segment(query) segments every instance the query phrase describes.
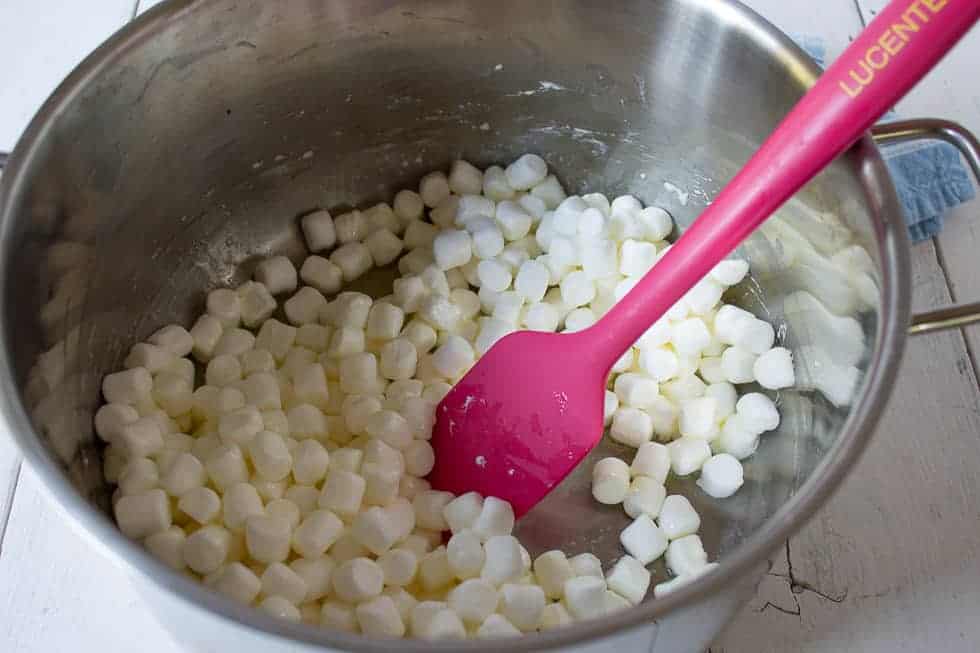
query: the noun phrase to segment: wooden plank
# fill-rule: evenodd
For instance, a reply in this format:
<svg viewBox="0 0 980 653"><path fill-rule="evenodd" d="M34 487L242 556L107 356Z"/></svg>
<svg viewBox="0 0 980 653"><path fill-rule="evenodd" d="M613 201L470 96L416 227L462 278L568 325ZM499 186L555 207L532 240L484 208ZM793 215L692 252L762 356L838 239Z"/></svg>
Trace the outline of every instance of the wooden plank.
<svg viewBox="0 0 980 653"><path fill-rule="evenodd" d="M138 650L148 653L173 653L179 650L173 639L155 619L121 570L99 554L70 527L63 514L52 505L33 472L25 466L15 498L4 548L0 553L0 577L4 591L0 595L0 650L21 653L46 653L69 650L118 652Z"/></svg>
<svg viewBox="0 0 980 653"><path fill-rule="evenodd" d="M956 47L895 109L905 118L940 117L958 122L980 135L980 86L976 82L976 64L980 59L980 28L974 28ZM980 250L980 200L974 200L956 208L947 215L943 231L936 238L940 263L947 277L954 302L966 302L980 300L980 278L975 253ZM887 4L886 0L856 0L867 23ZM980 327L971 327L964 330L970 348L973 365L977 369L977 356L980 352Z"/></svg>
<svg viewBox="0 0 980 653"><path fill-rule="evenodd" d="M874 651L974 650L980 646L980 625L964 614L980 601L980 535L975 527L980 494L979 455L974 434L980 431L980 398L961 333L954 331L911 339L890 404L868 451L839 492L801 533L793 537L783 558L784 571L774 570L763 582L757 597L710 649L715 653L803 651ZM950 301L931 241L913 249L914 306L921 311Z"/></svg>
<svg viewBox="0 0 980 653"><path fill-rule="evenodd" d="M0 61L5 62L0 68L0 150L9 151L40 105L77 63L115 31L132 18L136 0L99 0L95 2L77 2L65 1L49 3L42 9L36 0L4 0L0 5Z"/></svg>

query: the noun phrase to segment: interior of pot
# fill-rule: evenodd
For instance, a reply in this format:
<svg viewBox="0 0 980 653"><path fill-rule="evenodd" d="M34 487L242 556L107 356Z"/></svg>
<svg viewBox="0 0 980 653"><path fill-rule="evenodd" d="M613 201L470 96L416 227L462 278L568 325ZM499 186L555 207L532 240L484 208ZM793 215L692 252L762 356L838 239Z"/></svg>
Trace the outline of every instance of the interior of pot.
<svg viewBox="0 0 980 653"><path fill-rule="evenodd" d="M102 375L119 368L130 345L171 321L189 325L202 310L206 291L248 279L253 261L272 253L305 256L296 217L320 206L336 211L383 201L460 156L480 166L510 161L527 150L543 156L571 193L584 188L613 196L627 192L670 211L681 230L697 216L803 92L814 72L740 10L719 2L626 0L608 6L589 2L441 2L378 0L320 3L215 0L172 3L139 21L87 86L60 99L44 132L34 126L22 184L7 190L8 219L4 224L4 337L26 405L54 459L64 461L75 486L104 511L109 503L90 423ZM859 380L866 368L877 336L880 264L873 217L853 157L844 157L809 185L741 249L752 263L752 276L728 297L773 322L781 339L795 350L801 387L777 393L783 423L745 464L746 486L731 499L710 500L686 478L670 488L691 498L703 517L702 536L711 557L724 557L780 509L825 458L861 392L859 384L828 393L815 390L832 364ZM628 520L619 507L597 505L588 491L587 463L519 524L520 537L532 552L560 546L566 552L594 551L608 562L622 554L617 536ZM853 266L832 256L852 244ZM832 321L821 307L850 322ZM617 447L603 443L597 456Z"/></svg>

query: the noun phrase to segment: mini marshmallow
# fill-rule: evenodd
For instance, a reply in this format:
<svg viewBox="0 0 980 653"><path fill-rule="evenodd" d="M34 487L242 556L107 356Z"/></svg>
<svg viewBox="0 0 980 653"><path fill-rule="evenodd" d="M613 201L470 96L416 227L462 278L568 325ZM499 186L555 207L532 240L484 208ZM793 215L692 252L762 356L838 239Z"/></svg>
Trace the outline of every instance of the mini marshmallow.
<svg viewBox="0 0 980 653"><path fill-rule="evenodd" d="M157 487L159 480L159 472L155 462L147 458L133 458L128 460L119 475L118 484L123 496L138 494Z"/></svg>
<svg viewBox="0 0 980 653"><path fill-rule="evenodd" d="M593 281L614 278L620 265L616 243L602 238L593 238L580 243L580 253L582 269L586 278Z"/></svg>
<svg viewBox="0 0 980 653"><path fill-rule="evenodd" d="M704 396L707 385L692 373L687 373L665 383L660 386L661 393L668 399L676 403L680 403L684 401Z"/></svg>
<svg viewBox="0 0 980 653"><path fill-rule="evenodd" d="M497 586L517 580L524 572L520 543L513 537L509 535L495 535L486 540L484 547L485 555L485 563L481 571L481 578Z"/></svg>
<svg viewBox="0 0 980 653"><path fill-rule="evenodd" d="M313 559L299 558L289 563L289 567L306 585L306 594L303 600L310 601L317 601L330 594L332 575L335 565L334 561L328 557L324 556Z"/></svg>
<svg viewBox="0 0 980 653"><path fill-rule="evenodd" d="M340 563L333 572L332 581L335 592L340 599L352 603L359 603L380 595L383 588L383 571L377 563L367 558L361 557Z"/></svg>
<svg viewBox="0 0 980 653"><path fill-rule="evenodd" d="M704 463L701 470L701 475L697 483L707 495L717 498L725 498L733 495L743 485L743 468L738 459L726 452L713 456Z"/></svg>
<svg viewBox="0 0 980 653"><path fill-rule="evenodd" d="M365 239L364 243L371 255L374 265L381 267L392 263L402 252L404 245L403 241L389 229L379 229L371 234Z"/></svg>
<svg viewBox="0 0 980 653"><path fill-rule="evenodd" d="M403 637L406 630L405 625L394 601L389 596L379 596L359 604L355 609L355 614L361 631L364 635L378 637Z"/></svg>
<svg viewBox="0 0 980 653"><path fill-rule="evenodd" d="M546 601L544 591L538 585L512 584L504 584L500 590L500 613L522 632L529 632L534 630L539 626Z"/></svg>
<svg viewBox="0 0 980 653"><path fill-rule="evenodd" d="M614 412L609 434L612 439L623 444L637 448L651 440L653 433L653 425L649 414L637 408L621 407Z"/></svg>
<svg viewBox="0 0 980 653"><path fill-rule="evenodd" d="M716 337L724 344L730 345L734 345L736 336L744 327L744 325L749 324L756 319L751 313L735 306L726 304L721 306L716 313L713 324Z"/></svg>
<svg viewBox="0 0 980 653"><path fill-rule="evenodd" d="M443 513L445 506L454 498L451 493L438 491L426 491L416 495L412 502L416 515L417 524L422 528L438 531L446 530L447 526Z"/></svg>
<svg viewBox="0 0 980 653"><path fill-rule="evenodd" d="M724 351L721 358L721 364L726 380L734 384L748 383L755 380L754 366L758 357L750 352L733 345Z"/></svg>
<svg viewBox="0 0 980 653"><path fill-rule="evenodd" d="M708 563L707 556L700 537L696 535L689 535L673 540L669 545L665 557L668 568L675 576L687 576L695 574L703 570Z"/></svg>
<svg viewBox="0 0 980 653"><path fill-rule="evenodd" d="M647 347L640 350L639 361L640 368L656 382L664 382L676 377L679 370L679 360L676 353L670 349L663 347Z"/></svg>
<svg viewBox="0 0 980 653"><path fill-rule="evenodd" d="M601 561L592 553L583 553L570 557L569 561L575 576L594 576L601 579L603 576Z"/></svg>
<svg viewBox="0 0 980 653"><path fill-rule="evenodd" d="M401 222L395 214L390 205L384 202L380 202L362 212L368 225L368 234L364 242L370 241L370 237L379 231L386 230L393 234L399 234L403 231L403 226Z"/></svg>
<svg viewBox="0 0 980 653"><path fill-rule="evenodd" d="M343 632L348 632L353 633L358 632L359 628L353 607L346 604L335 601L324 601L321 608L320 619L320 625L325 627Z"/></svg>
<svg viewBox="0 0 980 653"><path fill-rule="evenodd" d="M444 230L437 235L433 243L433 252L436 263L442 271L465 265L472 256L472 238L468 232L461 230Z"/></svg>
<svg viewBox="0 0 980 653"><path fill-rule="evenodd" d="M514 198L516 193L514 188L509 182L504 170L498 166L491 166L485 170L483 177L482 190L485 196L495 201L509 200Z"/></svg>
<svg viewBox="0 0 980 653"><path fill-rule="evenodd" d="M543 302L539 302L527 306L522 319L524 325L527 329L546 332L554 332L557 328L560 321L560 316L558 311L550 304Z"/></svg>
<svg viewBox="0 0 980 653"><path fill-rule="evenodd" d="M265 285L254 281L248 281L239 286L236 290L240 300L241 314L241 322L248 328L256 327L270 317L277 307L276 301Z"/></svg>
<svg viewBox="0 0 980 653"><path fill-rule="evenodd" d="M499 340L510 333L514 332L514 325L497 318L481 318L480 323L480 330L474 344L475 353L482 355Z"/></svg>
<svg viewBox="0 0 980 653"><path fill-rule="evenodd" d="M352 434L359 435L364 433L369 418L382 409L382 404L378 397L371 396L351 395L344 399L342 411L347 428Z"/></svg>
<svg viewBox="0 0 980 653"><path fill-rule="evenodd" d="M671 342L675 350L679 355L690 356L698 355L711 341L711 334L703 320L695 317L682 320L674 324L671 331Z"/></svg>
<svg viewBox="0 0 980 653"><path fill-rule="evenodd" d="M496 292L502 292L510 287L512 279L512 274L508 266L496 260L483 260L478 263L477 272L481 287L485 287Z"/></svg>
<svg viewBox="0 0 980 653"><path fill-rule="evenodd" d="M614 391L622 404L636 408L645 408L658 393L658 385L654 380L639 374L631 373L619 374L614 383Z"/></svg>
<svg viewBox="0 0 980 653"><path fill-rule="evenodd" d="M709 274L712 279L725 286L733 286L741 282L747 274L749 269L749 265L746 261L738 259L730 259L721 262L715 266Z"/></svg>
<svg viewBox="0 0 980 653"><path fill-rule="evenodd" d="M425 175L421 180L419 186L419 194L425 206L432 208L436 206L448 197L450 193L450 189L448 181L444 173L437 171Z"/></svg>
<svg viewBox="0 0 980 653"><path fill-rule="evenodd" d="M243 529L246 519L253 515L260 515L264 513L262 500L253 485L244 482L234 484L226 489L222 498L222 522L231 532L239 532Z"/></svg>
<svg viewBox="0 0 980 653"><path fill-rule="evenodd" d="M188 567L200 574L209 574L217 570L227 558L231 545L232 536L229 531L219 525L206 525L188 536L183 546L184 559Z"/></svg>
<svg viewBox="0 0 980 653"><path fill-rule="evenodd" d="M709 384L705 390L705 397L713 399L715 403L715 419L720 423L730 415L735 412L737 397L737 392L732 384L724 381Z"/></svg>
<svg viewBox="0 0 980 653"><path fill-rule="evenodd" d="M432 358L433 365L437 372L447 379L455 379L461 376L474 362L475 356L472 346L464 339L458 336L449 336L444 344L435 351Z"/></svg>
<svg viewBox="0 0 980 653"><path fill-rule="evenodd" d="M373 301L369 296L358 292L342 292L332 303L334 310L330 317L335 326L362 329L366 327L367 321Z"/></svg>
<svg viewBox="0 0 980 653"><path fill-rule="evenodd" d="M164 447L163 435L159 423L152 417L142 417L137 420L120 427L115 443L128 458L148 457L153 456L161 452Z"/></svg>
<svg viewBox="0 0 980 653"><path fill-rule="evenodd" d="M373 261L370 250L361 242L348 242L337 249L330 255L329 260L342 270L344 282L350 282L356 280L371 268Z"/></svg>
<svg viewBox="0 0 980 653"><path fill-rule="evenodd" d="M507 241L516 241L525 237L529 232L534 220L524 207L519 204L508 201L503 201L496 207L496 218L499 225L504 236Z"/></svg>
<svg viewBox="0 0 980 653"><path fill-rule="evenodd" d="M122 427L139 420L139 414L136 409L131 406L120 403L107 403L99 408L94 417L95 431L103 441L110 444L114 441Z"/></svg>
<svg viewBox="0 0 980 653"><path fill-rule="evenodd" d="M608 588L628 601L632 605L638 605L643 599L650 585L651 575L642 563L632 556L627 555L620 558L606 576L606 583ZM670 546L668 546L668 559L669 557Z"/></svg>
<svg viewBox="0 0 980 653"><path fill-rule="evenodd" d="M560 183L554 175L548 175L541 182L537 184L531 189L530 194L544 202L545 206L548 210L553 210L564 200L566 196L565 192Z"/></svg>
<svg viewBox="0 0 980 653"><path fill-rule="evenodd" d="M578 308L568 313L565 317L565 332L571 332L583 330L593 325L597 318L591 309L585 308Z"/></svg>
<svg viewBox="0 0 980 653"><path fill-rule="evenodd" d="M404 449L405 465L405 472L413 476L420 477L427 476L434 466L435 456L432 446L426 440L414 440Z"/></svg>
<svg viewBox="0 0 980 653"><path fill-rule="evenodd" d="M737 413L727 418L722 427L720 436L716 442L716 449L722 452L730 454L740 460L746 458L754 453L758 446L759 440L759 432L751 423Z"/></svg>
<svg viewBox="0 0 980 653"><path fill-rule="evenodd" d="M231 562L215 572L210 581L210 587L225 596L245 605L251 604L260 592L262 585L261 581L252 570L239 562Z"/></svg>
<svg viewBox="0 0 980 653"><path fill-rule="evenodd" d="M774 390L792 386L795 382L795 374L793 365L792 354L787 348L777 347L767 351L759 356L753 363L753 375L760 385L765 388Z"/></svg>
<svg viewBox="0 0 980 653"><path fill-rule="evenodd" d="M418 567L418 556L414 551L404 548L394 548L383 553L377 561L383 572L385 586L402 587L409 584L414 580Z"/></svg>
<svg viewBox="0 0 980 653"><path fill-rule="evenodd" d="M219 418L218 433L224 443L245 445L265 427L261 414L255 406L250 405L227 413Z"/></svg>
<svg viewBox="0 0 980 653"><path fill-rule="evenodd" d="M637 518L644 513L652 519L658 516L666 495L666 488L662 483L646 476L637 476L631 483L627 494L623 502L624 511L632 518Z"/></svg>
<svg viewBox="0 0 980 653"><path fill-rule="evenodd" d="M637 221L642 225L644 236L647 240L656 241L666 240L673 228L673 220L669 213L660 207L648 207L639 211L636 215Z"/></svg>
<svg viewBox="0 0 980 653"><path fill-rule="evenodd" d="M607 586L604 578L592 576L577 576L566 581L563 590L565 604L572 615L577 619L591 619L603 616L606 612L606 604L605 595Z"/></svg>
<svg viewBox="0 0 980 653"><path fill-rule="evenodd" d="M497 607L499 599L497 590L490 582L477 578L471 578L463 582L449 593L447 600L450 608L454 610L466 623L481 623L493 614Z"/></svg>
<svg viewBox="0 0 980 653"><path fill-rule="evenodd" d="M609 390L604 390L604 426L608 427L612 422L616 411L619 407L619 400L616 394Z"/></svg>
<svg viewBox="0 0 980 653"><path fill-rule="evenodd" d="M509 535L513 530L515 518L512 506L509 502L493 497L486 497L483 502L480 513L472 523L472 530L485 541L495 536Z"/></svg>
<svg viewBox="0 0 980 653"><path fill-rule="evenodd" d="M543 159L537 155L528 153L523 155L507 167L505 172L507 180L511 187L518 190L528 190L544 182L547 175L547 165Z"/></svg>
<svg viewBox="0 0 980 653"><path fill-rule="evenodd" d="M436 329L443 331L450 331L454 329L461 318L460 310L446 297L440 296L429 296L422 303L418 312L419 317Z"/></svg>
<svg viewBox="0 0 980 653"><path fill-rule="evenodd" d="M685 476L698 470L711 455L711 449L706 440L700 437L684 436L667 445L670 452L672 471L678 476Z"/></svg>
<svg viewBox="0 0 980 653"><path fill-rule="evenodd" d="M646 514L640 514L620 535L620 541L628 553L635 558L643 565L647 565L661 556L667 548L668 540L666 533Z"/></svg>
<svg viewBox="0 0 980 653"><path fill-rule="evenodd" d="M187 491L180 496L177 506L179 510L199 523L204 524L214 519L221 510L221 499L212 489L204 487L196 487Z"/></svg>
<svg viewBox="0 0 980 653"><path fill-rule="evenodd" d="M241 304L239 295L233 290L224 288L219 288L208 293L206 300L206 309L208 314L218 319L225 327L234 327L238 326L241 316Z"/></svg>
<svg viewBox="0 0 980 653"><path fill-rule="evenodd" d="M627 464L618 458L608 457L597 462L593 468L592 475L592 495L598 502L608 505L620 504L624 499L629 489L630 476Z"/></svg>
<svg viewBox="0 0 980 653"><path fill-rule="evenodd" d="M479 576L485 560L483 545L479 537L470 531L463 531L453 535L446 546L448 564L455 577L463 580Z"/></svg>
<svg viewBox="0 0 980 653"><path fill-rule="evenodd" d="M549 272L543 264L535 260L528 260L521 265L514 282L514 287L517 293L530 303L540 302L543 298L548 287L549 279Z"/></svg>
<svg viewBox="0 0 980 653"><path fill-rule="evenodd" d="M447 553L445 546L440 546L423 556L420 562L418 576L423 589L430 592L444 588L452 583L454 577L448 563Z"/></svg>
<svg viewBox="0 0 980 653"><path fill-rule="evenodd" d="M275 295L294 291L297 286L297 272L291 261L286 256L276 256L265 260L258 264L254 273L254 279L265 286L271 294Z"/></svg>
<svg viewBox="0 0 980 653"><path fill-rule="evenodd" d="M412 220L407 224L404 234L404 247L412 251L423 249L431 249L433 241L439 232L439 228L432 224L418 220Z"/></svg>
<svg viewBox="0 0 980 653"><path fill-rule="evenodd" d="M383 340L390 340L398 336L404 323L404 311L396 305L378 301L371 307L366 326L365 333L368 338Z"/></svg>
<svg viewBox="0 0 980 653"><path fill-rule="evenodd" d="M668 539L673 540L691 534L696 533L700 526L700 518L688 499L681 495L670 495L664 500L658 520L660 527Z"/></svg>
<svg viewBox="0 0 980 653"><path fill-rule="evenodd" d="M499 294L494 303L492 315L494 319L499 320L510 325L516 325L519 319L524 302L524 298L515 291L506 291Z"/></svg>
<svg viewBox="0 0 980 653"><path fill-rule="evenodd" d="M333 333L327 352L328 356L335 358L343 358L358 353L363 352L365 348L365 334L363 329L343 326L339 328Z"/></svg>
<svg viewBox="0 0 980 653"><path fill-rule="evenodd" d="M138 539L167 530L171 525L171 515L169 501L165 492L159 489L152 489L145 492L122 497L114 504L114 512L117 523L123 533L132 539Z"/></svg>
<svg viewBox="0 0 980 653"><path fill-rule="evenodd" d="M175 358L174 354L167 349L153 344L145 343L137 343L132 347L123 364L126 369L138 367L142 367L146 369L152 374L156 374L172 363Z"/></svg>
<svg viewBox="0 0 980 653"><path fill-rule="evenodd" d="M507 618L500 614L491 614L485 619L476 632L477 639L493 639L519 636L521 633Z"/></svg>
<svg viewBox="0 0 980 653"><path fill-rule="evenodd" d="M205 372L205 380L207 385L220 386L224 386L229 385L240 380L242 375L241 363L237 356L229 354L224 354L212 358L208 363Z"/></svg>
<svg viewBox="0 0 980 653"><path fill-rule="evenodd" d="M767 396L761 393L749 393L739 398L735 406L736 411L745 426L759 433L774 430L779 426L780 420L779 412L772 400Z"/></svg>
<svg viewBox="0 0 980 653"><path fill-rule="evenodd" d="M534 575L537 581L541 586L546 596L550 599L561 599L565 582L576 575L564 552L557 550L552 550L539 555L535 560L533 565Z"/></svg>
<svg viewBox="0 0 980 653"><path fill-rule="evenodd" d="M262 595L271 596L281 596L294 605L301 603L306 596L307 588L305 581L294 571L283 563L277 562L267 566L260 579Z"/></svg>
<svg viewBox="0 0 980 653"><path fill-rule="evenodd" d="M482 224L470 229L472 241L472 255L480 259L490 259L499 255L504 250L504 238L502 233L498 227L488 220L488 224ZM468 229L476 221L467 224Z"/></svg>
<svg viewBox="0 0 980 653"><path fill-rule="evenodd" d="M365 548L376 556L384 553L390 549L398 539L399 535L398 529L389 519L384 509L377 505L355 515L351 528L351 533Z"/></svg>
<svg viewBox="0 0 980 653"><path fill-rule="evenodd" d="M297 326L307 324L316 323L321 312L327 303L323 295L315 288L308 286L303 286L291 297L284 302L283 307L286 316L290 323Z"/></svg>
<svg viewBox="0 0 980 653"><path fill-rule="evenodd" d="M347 394L371 394L381 390L377 358L373 353L361 352L342 359L340 363L339 377L341 389Z"/></svg>
<svg viewBox="0 0 980 653"><path fill-rule="evenodd" d="M679 431L682 436L703 439L711 439L718 434L718 406L716 400L709 396L682 401L678 422Z"/></svg>
<svg viewBox="0 0 980 653"><path fill-rule="evenodd" d="M201 461L191 453L181 452L165 470L160 480L160 486L172 496L181 497L195 488L203 486L207 479L207 474Z"/></svg>
<svg viewBox="0 0 980 653"><path fill-rule="evenodd" d="M376 438L397 449L405 449L412 441L413 435L411 426L403 416L391 410L380 410L369 417L366 422L364 430L369 437Z"/></svg>
<svg viewBox="0 0 980 653"><path fill-rule="evenodd" d="M620 251L619 272L626 276L641 276L651 269L656 261L657 251L656 246L652 243L628 239L622 243Z"/></svg>
<svg viewBox="0 0 980 653"><path fill-rule="evenodd" d="M101 389L106 402L131 405L137 405L149 398L153 387L153 378L146 368L136 367L126 370L106 375L103 379Z"/></svg>
<svg viewBox="0 0 980 653"><path fill-rule="evenodd" d="M274 595L264 598L256 607L271 616L293 622L300 622L302 617L299 609L284 597Z"/></svg>
<svg viewBox="0 0 980 653"><path fill-rule="evenodd" d="M366 480L358 474L337 469L329 471L318 499L318 505L341 515L353 515L357 513L363 499L366 488Z"/></svg>
<svg viewBox="0 0 980 653"><path fill-rule="evenodd" d="M483 497L475 492L469 492L449 501L443 508L443 517L451 532L455 534L471 528L481 513L484 502Z"/></svg>
<svg viewBox="0 0 980 653"><path fill-rule="evenodd" d="M340 215L335 218L334 222L337 239L341 244L362 241L372 230L368 220L365 214L358 210L354 210Z"/></svg>
<svg viewBox="0 0 980 653"><path fill-rule="evenodd" d="M592 281L586 275L583 271L575 271L568 274L560 283L562 301L570 307L578 307L590 303L595 296L595 287Z"/></svg>
<svg viewBox="0 0 980 653"><path fill-rule="evenodd" d="M308 249L313 252L329 249L336 244L337 236L333 218L327 210L318 210L301 217L301 227Z"/></svg>

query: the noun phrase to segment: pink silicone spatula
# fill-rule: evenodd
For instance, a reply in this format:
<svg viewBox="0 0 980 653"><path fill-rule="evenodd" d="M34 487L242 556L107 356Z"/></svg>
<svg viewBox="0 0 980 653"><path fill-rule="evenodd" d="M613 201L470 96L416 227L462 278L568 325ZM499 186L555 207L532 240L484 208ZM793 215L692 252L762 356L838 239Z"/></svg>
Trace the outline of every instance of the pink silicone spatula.
<svg viewBox="0 0 980 653"><path fill-rule="evenodd" d="M980 0L897 0L890 3L813 86L742 169L649 273L594 326L576 333L515 332L498 341L452 389L437 408L433 441L437 460L429 478L433 487L457 493L472 491L509 500L520 517L554 488L601 439L605 382L613 364L654 322L794 193L860 137L870 125L920 80L980 17Z"/></svg>

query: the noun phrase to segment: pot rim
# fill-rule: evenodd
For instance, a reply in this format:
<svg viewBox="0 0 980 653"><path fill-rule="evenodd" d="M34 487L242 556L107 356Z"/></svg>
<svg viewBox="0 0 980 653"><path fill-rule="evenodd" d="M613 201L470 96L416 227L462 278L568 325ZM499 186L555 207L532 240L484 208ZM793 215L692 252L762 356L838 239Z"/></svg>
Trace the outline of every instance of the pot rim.
<svg viewBox="0 0 980 653"><path fill-rule="evenodd" d="M511 651L540 651L589 641L653 623L667 614L711 596L758 565L804 523L828 500L865 448L888 399L903 351L909 315L909 258L905 227L895 191L878 150L867 134L847 153L867 194L882 268L881 307L875 346L861 392L834 445L807 480L773 516L735 550L721 559L717 568L668 595L600 619L506 641ZM97 510L70 484L60 465L43 446L21 402L9 355L13 347L8 329L4 328L0 353L0 405L5 426L60 511L80 534L133 575L143 576L184 603L203 608L223 619L298 642L347 650L415 652L446 650L494 650L499 643L478 641L444 642L374 639L276 619L225 598L170 569L121 533L108 516ZM11 207L27 187L30 165L53 122L88 85L127 52L211 0L169 0L128 23L83 60L47 99L19 140L0 182L0 257L10 257ZM752 35L775 58L794 69L804 85L811 86L822 72L809 56L775 26L736 0L681 0L708 9ZM7 288L7 268L0 268L0 287Z"/></svg>

